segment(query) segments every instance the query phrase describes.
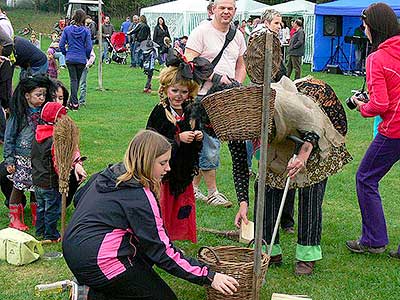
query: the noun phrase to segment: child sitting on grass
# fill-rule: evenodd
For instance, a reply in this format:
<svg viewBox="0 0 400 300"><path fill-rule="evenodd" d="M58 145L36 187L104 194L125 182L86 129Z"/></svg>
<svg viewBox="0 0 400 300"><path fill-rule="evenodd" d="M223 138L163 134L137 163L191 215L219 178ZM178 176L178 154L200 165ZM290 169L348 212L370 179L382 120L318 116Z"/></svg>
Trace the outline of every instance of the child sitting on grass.
<svg viewBox="0 0 400 300"><path fill-rule="evenodd" d="M41 114L41 119L44 124L37 126L35 137L32 147L32 177L35 188L35 195L38 203L36 229L36 236L44 238L44 242L60 242L60 234L57 229L57 223L60 217L61 209L61 195L58 189L58 177L57 162L55 161L53 137L54 129L56 122L61 118L65 117L67 113L67 109L58 102L49 102L44 105ZM75 154L74 165L75 174L78 181L83 181L86 177L86 173L82 166L78 150Z"/></svg>

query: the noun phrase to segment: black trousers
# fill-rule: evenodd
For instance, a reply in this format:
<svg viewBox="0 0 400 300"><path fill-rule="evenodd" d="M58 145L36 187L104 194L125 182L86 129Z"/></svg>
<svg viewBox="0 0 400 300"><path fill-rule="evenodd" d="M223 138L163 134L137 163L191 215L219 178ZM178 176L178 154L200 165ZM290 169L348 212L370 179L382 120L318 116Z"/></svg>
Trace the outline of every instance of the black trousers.
<svg viewBox="0 0 400 300"><path fill-rule="evenodd" d="M79 105L78 100L78 96L77 96L79 84L82 74L83 71L85 67L85 64L73 63L71 63L67 62L67 66L69 74L70 79L70 83L71 95L70 102L72 106L77 108Z"/></svg>
<svg viewBox="0 0 400 300"><path fill-rule="evenodd" d="M12 92L12 80L14 68L12 66L10 62L4 61L0 66L0 104L3 109L9 108L9 102L11 98ZM4 141L4 137L6 125L6 119L4 111L0 108L0 140Z"/></svg>
<svg viewBox="0 0 400 300"><path fill-rule="evenodd" d="M88 296L88 300L117 300L130 299L153 300L177 300L177 297L171 289L153 269L153 268L144 261L138 257L133 261L133 267L129 268L122 274L105 286L100 288L90 288Z"/></svg>
<svg viewBox="0 0 400 300"><path fill-rule="evenodd" d="M298 238L297 243L306 246L313 246L320 245L322 229L322 204L327 182L327 179L308 187L298 189L299 193L298 214ZM265 204L263 226L263 239L269 244L271 241L274 227L277 217L284 190L265 186ZM279 230L275 240L275 244L279 244ZM258 182L256 182L255 186L256 202L257 200L257 192ZM290 191L294 194L295 190ZM253 216L256 216L255 211Z"/></svg>

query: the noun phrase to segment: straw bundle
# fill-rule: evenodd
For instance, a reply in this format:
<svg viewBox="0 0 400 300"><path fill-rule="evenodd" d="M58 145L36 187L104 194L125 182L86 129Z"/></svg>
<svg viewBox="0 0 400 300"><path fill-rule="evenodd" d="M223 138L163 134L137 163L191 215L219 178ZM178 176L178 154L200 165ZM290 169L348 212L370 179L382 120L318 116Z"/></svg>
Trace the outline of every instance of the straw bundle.
<svg viewBox="0 0 400 300"><path fill-rule="evenodd" d="M55 125L53 139L54 140L55 156L58 168L59 174L59 191L63 194L67 194L69 189L69 179L71 168L73 161L73 155L78 148L79 138L79 132L78 128L74 122L69 116L65 115L60 118Z"/></svg>

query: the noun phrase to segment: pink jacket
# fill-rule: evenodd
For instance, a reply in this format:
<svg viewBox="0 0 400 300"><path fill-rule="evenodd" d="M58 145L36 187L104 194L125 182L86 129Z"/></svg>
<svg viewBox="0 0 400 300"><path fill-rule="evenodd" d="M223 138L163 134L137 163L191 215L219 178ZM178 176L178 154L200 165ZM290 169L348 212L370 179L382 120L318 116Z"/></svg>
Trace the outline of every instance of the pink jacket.
<svg viewBox="0 0 400 300"><path fill-rule="evenodd" d="M379 125L378 130L380 134L390 138L400 138L400 34L383 42L378 48L378 50L369 55L366 62L367 84L369 93L370 101L361 107L360 112L363 117L373 117L379 115L383 120Z"/></svg>

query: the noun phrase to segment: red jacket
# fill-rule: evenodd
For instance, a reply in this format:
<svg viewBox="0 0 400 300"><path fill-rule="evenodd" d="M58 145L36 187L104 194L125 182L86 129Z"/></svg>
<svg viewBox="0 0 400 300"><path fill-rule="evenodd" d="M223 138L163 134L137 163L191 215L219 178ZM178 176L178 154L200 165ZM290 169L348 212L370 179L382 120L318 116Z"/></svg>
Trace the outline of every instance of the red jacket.
<svg viewBox="0 0 400 300"><path fill-rule="evenodd" d="M390 138L400 138L400 34L387 40L380 45L377 50L368 56L366 63L367 84L369 93L370 101L361 107L360 112L363 117L373 117L379 115L383 120L379 125L378 130L380 134Z"/></svg>

